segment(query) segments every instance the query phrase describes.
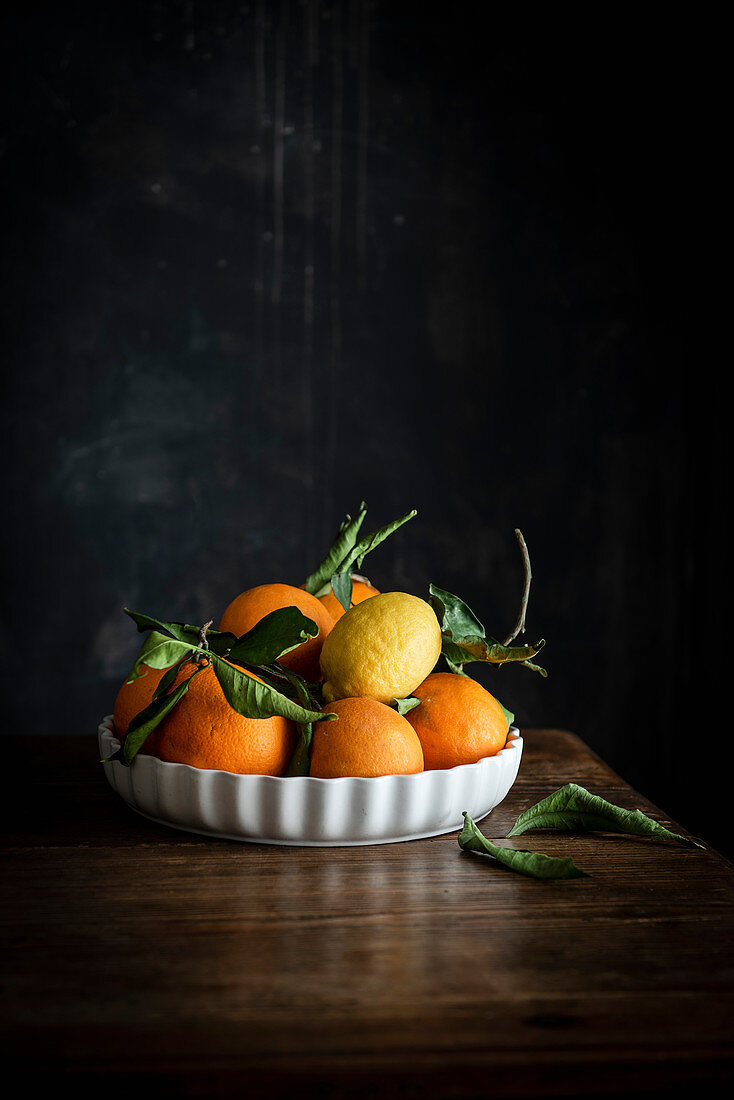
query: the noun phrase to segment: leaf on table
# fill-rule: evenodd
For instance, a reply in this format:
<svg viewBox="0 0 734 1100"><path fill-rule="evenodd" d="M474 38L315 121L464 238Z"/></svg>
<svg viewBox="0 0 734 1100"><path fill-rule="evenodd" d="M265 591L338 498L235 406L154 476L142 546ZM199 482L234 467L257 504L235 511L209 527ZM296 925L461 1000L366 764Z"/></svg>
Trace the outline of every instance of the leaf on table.
<svg viewBox="0 0 734 1100"><path fill-rule="evenodd" d="M556 880L588 877L586 873L577 868L570 858L549 856L543 853L505 848L491 842L481 833L468 813L463 812L464 825L458 839L459 846L462 850L486 856L516 872L541 880Z"/></svg>
<svg viewBox="0 0 734 1100"><path fill-rule="evenodd" d="M455 595L430 583L429 588L429 601L437 616L442 634L442 654L452 671L463 671L457 666L477 661L500 665L512 662L522 664L543 676L547 676L546 670L531 662L545 644L544 639L531 646L506 646L486 634L484 626L464 601Z"/></svg>
<svg viewBox="0 0 734 1100"><path fill-rule="evenodd" d="M521 814L508 834L510 838L537 829L553 829L567 831L604 831L651 837L674 841L685 846L705 847L692 839L670 831L639 810L628 810L613 804L574 783L568 783Z"/></svg>

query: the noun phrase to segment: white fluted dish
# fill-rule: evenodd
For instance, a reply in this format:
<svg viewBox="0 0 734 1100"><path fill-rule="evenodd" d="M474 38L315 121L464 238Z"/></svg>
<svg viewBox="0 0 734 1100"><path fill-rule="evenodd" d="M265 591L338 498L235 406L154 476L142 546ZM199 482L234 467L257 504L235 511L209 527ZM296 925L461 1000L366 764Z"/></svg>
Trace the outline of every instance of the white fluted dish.
<svg viewBox="0 0 734 1100"><path fill-rule="evenodd" d="M517 729L512 726L506 747L497 754L473 764L409 775L392 775L373 778L346 777L332 779L243 775L165 762L149 755L138 755L129 768L118 762L103 764L108 781L130 807L147 818L178 829L232 840L280 845L345 846L400 842L434 836L461 829L463 810L478 822L503 801L517 777L524 742ZM100 758L107 759L119 746L110 715L98 727Z"/></svg>

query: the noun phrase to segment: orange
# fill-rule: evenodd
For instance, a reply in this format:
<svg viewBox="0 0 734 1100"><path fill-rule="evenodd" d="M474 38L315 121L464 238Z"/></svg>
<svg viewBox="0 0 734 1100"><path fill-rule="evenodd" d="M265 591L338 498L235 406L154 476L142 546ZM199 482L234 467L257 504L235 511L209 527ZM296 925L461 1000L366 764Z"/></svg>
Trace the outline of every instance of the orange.
<svg viewBox="0 0 734 1100"><path fill-rule="evenodd" d="M334 618L317 598L304 590L290 585L276 583L257 586L243 592L232 601L226 609L218 627L219 631L230 631L239 637L254 627L264 616L277 609L294 605L319 626L319 632L317 636L306 641L280 659L280 663L312 682L321 679L319 659L323 642L334 624Z"/></svg>
<svg viewBox="0 0 734 1100"><path fill-rule="evenodd" d="M352 590L351 607L381 593L369 583L361 580L353 579ZM344 615L345 610L331 589L325 595L318 597L319 600L336 621Z"/></svg>
<svg viewBox="0 0 734 1100"><path fill-rule="evenodd" d="M193 677L187 692L148 740L153 742L151 751L163 761L182 763L198 768L219 770L242 774L284 775L294 750L296 741L296 729L293 723L282 717L255 719L242 716L229 705L211 665ZM178 675L176 684L191 673L193 666L189 663Z"/></svg>
<svg viewBox="0 0 734 1100"><path fill-rule="evenodd" d="M507 724L505 714L497 700L480 684L468 677L451 673L432 673L411 693L422 702L406 714L406 718L417 734L422 745L426 770L443 769L476 762L485 757L494 755L504 747L507 735Z"/></svg>
<svg viewBox="0 0 734 1100"><path fill-rule="evenodd" d="M322 778L332 778L346 776L374 777L395 774L411 774L423 771L423 755L419 739L405 718L386 705L373 699L361 697L343 699L330 704L322 709L338 716L336 720L318 722L314 725L311 755L310 776Z"/></svg>
<svg viewBox="0 0 734 1100"><path fill-rule="evenodd" d="M143 675L130 683L124 682L118 691L113 710L113 720L117 736L123 739L133 718L152 702L153 694L167 669L156 669L143 664L139 667ZM141 751L150 751L149 746L150 738L148 738Z"/></svg>

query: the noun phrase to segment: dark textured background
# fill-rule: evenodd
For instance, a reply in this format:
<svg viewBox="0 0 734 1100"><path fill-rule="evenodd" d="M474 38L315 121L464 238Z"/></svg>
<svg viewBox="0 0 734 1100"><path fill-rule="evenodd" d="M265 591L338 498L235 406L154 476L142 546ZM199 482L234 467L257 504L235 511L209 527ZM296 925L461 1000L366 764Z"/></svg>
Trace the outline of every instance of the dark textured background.
<svg viewBox="0 0 734 1100"><path fill-rule="evenodd" d="M95 731L131 661L138 639L122 605L192 622L215 618L240 589L271 580L299 583L322 555L343 515L367 499L370 529L416 506L420 515L367 561L375 585L425 594L429 580L465 596L493 634L505 635L515 619L522 580L514 527L524 531L535 567L528 637L546 637L547 681L517 667L479 674L524 724L573 728L646 794L721 844L723 778L696 788L690 773L720 682L701 645L718 621L714 564L725 480L715 404L704 412L705 364L684 358L688 311L678 300L707 182L690 160L700 94L695 28L585 25L487 29L491 5L284 2L280 3L41 5L19 9L5 30L3 307L5 324L3 649L5 729L30 733Z"/></svg>

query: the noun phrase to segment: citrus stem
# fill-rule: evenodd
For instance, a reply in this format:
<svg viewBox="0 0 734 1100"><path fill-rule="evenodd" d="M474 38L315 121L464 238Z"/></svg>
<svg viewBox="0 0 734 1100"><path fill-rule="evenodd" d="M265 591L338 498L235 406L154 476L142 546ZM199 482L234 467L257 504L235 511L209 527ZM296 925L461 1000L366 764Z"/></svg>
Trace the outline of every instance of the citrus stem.
<svg viewBox="0 0 734 1100"><path fill-rule="evenodd" d="M208 642L206 637L208 629L213 625L213 620L210 620L200 628L199 635L199 647L205 651L209 649Z"/></svg>
<svg viewBox="0 0 734 1100"><path fill-rule="evenodd" d="M507 646L516 638L519 633L525 633L525 622L529 599L530 586L532 577L529 553L523 535L519 529L514 530L520 547L523 560L524 574L524 585L520 609L516 623L512 633L505 639L503 644Z"/></svg>

